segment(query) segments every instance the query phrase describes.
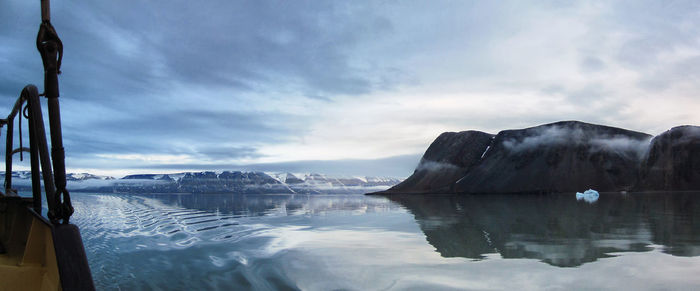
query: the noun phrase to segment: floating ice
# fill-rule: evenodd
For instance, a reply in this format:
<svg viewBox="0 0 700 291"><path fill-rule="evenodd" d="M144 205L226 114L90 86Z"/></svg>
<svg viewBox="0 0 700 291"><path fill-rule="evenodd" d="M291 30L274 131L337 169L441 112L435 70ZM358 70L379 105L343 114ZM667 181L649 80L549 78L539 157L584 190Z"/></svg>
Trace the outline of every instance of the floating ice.
<svg viewBox="0 0 700 291"><path fill-rule="evenodd" d="M592 203L598 200L599 196L599 192L595 191L597 190L588 189L582 193L578 192L576 194L576 199L579 200L584 200L585 202Z"/></svg>

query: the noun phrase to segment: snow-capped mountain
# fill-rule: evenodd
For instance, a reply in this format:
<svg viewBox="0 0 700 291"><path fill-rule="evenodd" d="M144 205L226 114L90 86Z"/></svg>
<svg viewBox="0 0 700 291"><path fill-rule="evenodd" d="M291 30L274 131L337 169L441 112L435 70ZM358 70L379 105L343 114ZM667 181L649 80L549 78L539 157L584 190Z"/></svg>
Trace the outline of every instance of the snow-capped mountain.
<svg viewBox="0 0 700 291"><path fill-rule="evenodd" d="M169 174L147 174L129 175L119 179L85 173L75 174L67 174L67 188L72 191L116 192L125 193L291 193L306 194L363 193L385 190L402 181L399 179L387 177L333 176L315 173L297 173L225 171L221 172L205 171L203 172L188 172ZM31 174L27 171L13 172L13 187L22 190L29 190L31 186ZM4 178L4 173L2 173L0 178Z"/></svg>
<svg viewBox="0 0 700 291"><path fill-rule="evenodd" d="M350 176L332 176L315 173L266 173L270 176L274 178L280 183L285 185L295 192L300 192L304 193L309 192L313 193L322 192L365 192L369 190L388 188L402 181L396 178L380 177Z"/></svg>

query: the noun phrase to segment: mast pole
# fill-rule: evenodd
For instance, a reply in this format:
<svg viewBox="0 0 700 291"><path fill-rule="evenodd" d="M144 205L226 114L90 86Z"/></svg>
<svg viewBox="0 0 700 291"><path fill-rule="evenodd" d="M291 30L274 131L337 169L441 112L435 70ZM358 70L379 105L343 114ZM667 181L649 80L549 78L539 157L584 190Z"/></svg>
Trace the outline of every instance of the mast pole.
<svg viewBox="0 0 700 291"><path fill-rule="evenodd" d="M42 22L46 21L50 21L50 1L48 0L41 0L41 10Z"/></svg>
<svg viewBox="0 0 700 291"><path fill-rule="evenodd" d="M68 223L69 219L73 212L69 194L66 188L65 155L62 139L61 120L60 114L58 74L61 74L60 69L63 53L63 45L50 21L50 0L41 0L42 21L39 32L37 36L37 46L42 58L44 69L44 92L42 95L48 99L49 123L51 139L51 158L53 166L54 182L56 190L55 199L59 204L58 209L49 209L49 218L55 222L62 220L64 224Z"/></svg>

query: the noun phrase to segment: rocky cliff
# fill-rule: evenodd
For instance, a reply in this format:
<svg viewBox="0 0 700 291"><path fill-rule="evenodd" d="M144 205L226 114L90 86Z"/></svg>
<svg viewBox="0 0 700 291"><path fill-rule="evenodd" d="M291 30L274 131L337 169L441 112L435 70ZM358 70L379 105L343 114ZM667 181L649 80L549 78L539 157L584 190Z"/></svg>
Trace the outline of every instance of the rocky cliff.
<svg viewBox="0 0 700 291"><path fill-rule="evenodd" d="M476 165L482 155L493 139L493 135L487 133L476 131L465 131L463 132L447 132L440 135L429 147L421 159L416 169L412 175L401 183L391 189L395 191L408 192L418 192L431 191L448 192L453 190L454 181L462 177Z"/></svg>
<svg viewBox="0 0 700 291"><path fill-rule="evenodd" d="M639 183L636 188L640 190L700 190L700 127L694 126L679 126L665 132L654 138L651 143L647 157L644 161L641 170L641 174Z"/></svg>
<svg viewBox="0 0 700 291"><path fill-rule="evenodd" d="M700 190L700 128L691 126L677 127L653 139L649 134L617 128L574 121L564 121L518 130L503 130L490 139L488 134L475 132L444 133L429 147L414 174L401 183L389 189L383 193L543 193L582 191L591 188L601 191L656 190ZM442 161L455 167L424 167L425 162Z"/></svg>

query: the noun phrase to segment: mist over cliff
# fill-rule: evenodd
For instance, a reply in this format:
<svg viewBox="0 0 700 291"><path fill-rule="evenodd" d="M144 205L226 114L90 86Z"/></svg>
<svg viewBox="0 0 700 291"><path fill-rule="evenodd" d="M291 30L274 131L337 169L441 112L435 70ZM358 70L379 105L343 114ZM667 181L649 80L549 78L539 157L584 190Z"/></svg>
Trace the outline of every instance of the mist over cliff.
<svg viewBox="0 0 700 291"><path fill-rule="evenodd" d="M413 174L403 182L389 189L384 193L548 193L581 191L591 188L601 191L690 190L700 190L700 128L695 126L676 127L656 137L644 133L618 128L575 121L563 121L523 129L502 131L495 135L476 131L442 134L430 145Z"/></svg>

